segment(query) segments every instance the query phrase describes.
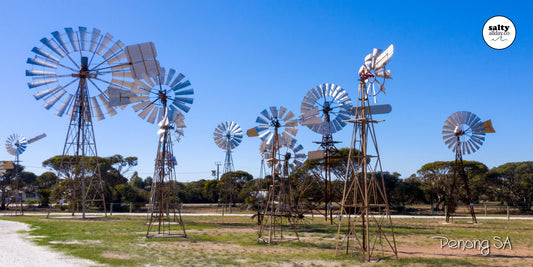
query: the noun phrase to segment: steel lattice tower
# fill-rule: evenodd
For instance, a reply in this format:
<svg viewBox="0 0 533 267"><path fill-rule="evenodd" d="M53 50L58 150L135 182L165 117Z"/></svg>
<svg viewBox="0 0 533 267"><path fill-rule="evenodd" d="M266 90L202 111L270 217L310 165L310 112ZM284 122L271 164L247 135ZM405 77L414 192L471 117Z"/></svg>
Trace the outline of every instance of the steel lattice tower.
<svg viewBox="0 0 533 267"><path fill-rule="evenodd" d="M73 188L71 197L72 203L76 203L76 192L81 191L82 217L85 218L86 208L90 200L91 203L102 201L106 216L106 204L104 194L103 182L101 176L97 152L91 113L91 108L89 104L89 94L87 84L87 79L96 75L89 72L87 68L87 57L82 57L82 65L79 74L72 75L79 78L79 83L77 91L75 95L75 102L71 116L61 160L59 175L64 177L73 179L75 188ZM67 170L71 170L73 177L69 177ZM75 208L73 204L72 211L73 216Z"/></svg>
<svg viewBox="0 0 533 267"><path fill-rule="evenodd" d="M159 132L160 135L155 163L153 182L151 190L149 210L148 227L146 237L160 237L180 236L187 237L181 215L181 211L178 205L176 187L177 182L174 169L177 163L173 154L171 132L174 128L173 123L169 122L168 111L166 104L166 98L163 98L162 101L166 116L160 123L161 128ZM155 234L151 235L152 231Z"/></svg>
<svg viewBox="0 0 533 267"><path fill-rule="evenodd" d="M374 125L379 122L372 117L372 110L369 99L376 96L374 82L379 86L379 91L385 91L384 85L377 80L378 76L385 79L390 79L390 71L385 69L385 64L389 61L393 51L392 45L383 53L378 49L374 49L373 53L368 55L365 59L365 63L359 71L359 80L357 104L355 110L355 118L347 121L354 124L348 162L345 175L345 182L342 199L337 238L336 254L344 248L346 253L355 252L361 253L366 261L370 261L377 249L385 254L385 248L397 257L397 250L382 168Z"/></svg>

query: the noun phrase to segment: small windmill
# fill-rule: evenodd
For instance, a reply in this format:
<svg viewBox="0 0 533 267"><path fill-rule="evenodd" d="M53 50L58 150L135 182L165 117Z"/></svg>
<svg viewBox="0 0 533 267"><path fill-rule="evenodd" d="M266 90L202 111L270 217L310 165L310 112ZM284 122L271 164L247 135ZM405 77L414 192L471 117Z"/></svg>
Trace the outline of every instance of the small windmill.
<svg viewBox="0 0 533 267"><path fill-rule="evenodd" d="M473 222L477 223L471 195L468 183L468 179L461 155L473 153L479 149L484 142L486 133L494 133L495 131L490 120L483 122L476 114L466 111L459 111L450 115L444 123L442 132L445 143L455 154L453 176L448 205L448 210L446 216L446 222L449 222L449 218L454 215L455 207L454 192L456 188L457 175L461 178L466 192L469 209Z"/></svg>
<svg viewBox="0 0 533 267"><path fill-rule="evenodd" d="M18 167L20 164L19 156L27 149L27 145L37 141L47 136L45 133L42 134L28 140L23 136L19 134L14 134L10 135L6 141L5 147L6 147L8 153L15 156L15 166L13 167L15 172L15 181L19 184L18 177L20 168ZM22 213L22 205L20 205L20 209ZM19 200L17 196L17 204Z"/></svg>
<svg viewBox="0 0 533 267"><path fill-rule="evenodd" d="M262 213L258 210L258 216L260 227L259 238L264 241L263 234L264 229L268 224L269 230L269 236L266 242L270 244L275 236L276 231L282 231L283 223L283 219L287 219L295 233L296 238L299 239L298 233L295 226L295 220L297 215L295 211L296 207L292 205L294 202L290 200L291 196L289 193L291 190L288 186L288 177L284 177L277 169L278 164L284 160L279 152L282 145L296 142L294 137L298 131L295 128L298 124L293 113L284 107L277 107L273 106L268 109L263 110L256 120L257 126L248 130L246 134L250 137L259 136L264 143L265 148L267 148L272 156L268 162L271 167L272 182L270 184L266 202ZM268 221L262 219L267 215Z"/></svg>
<svg viewBox="0 0 533 267"><path fill-rule="evenodd" d="M233 161L232 156L232 150L234 149L241 143L243 135L241 127L235 122L231 121L227 121L218 125L215 129L213 134L215 143L222 149L226 152L224 164L223 173L221 174L234 171Z"/></svg>
<svg viewBox="0 0 533 267"><path fill-rule="evenodd" d="M347 92L338 85L328 83L317 86L309 91L304 98L301 104L301 110L302 114L300 115L301 125L305 125L314 132L322 135L322 140L316 143L320 145L319 150L309 152L309 160L320 160L320 171L313 173L312 179L305 179L301 187L303 188L301 193L305 195L305 190L310 184L319 183L323 193L319 202L324 202L326 207L324 214L327 221L328 215L328 210L330 210L330 220L333 224L333 215L331 209L327 208L332 206L333 197L332 183L331 160L337 151L335 144L339 142L333 140L332 134L340 130L348 124L344 121L349 119L352 113L352 102Z"/></svg>
<svg viewBox="0 0 533 267"><path fill-rule="evenodd" d="M388 203L381 163L374 126L378 121L373 119L372 106L370 106L370 98L374 98L374 104L376 101L376 95L385 91L384 81L391 78L390 71L385 68L393 53L393 44L384 51L376 49L365 57L364 63L359 70L359 82L357 104L354 110L355 118L347 121L354 124L354 129L349 154L340 213L337 238L336 253L340 252L341 246L346 245L344 250L347 254L352 249L363 254L366 261L370 261L375 251L379 246L383 254L387 245L396 257L397 251L393 228ZM347 229L346 234L340 235L343 229ZM357 150L361 152L356 155Z"/></svg>

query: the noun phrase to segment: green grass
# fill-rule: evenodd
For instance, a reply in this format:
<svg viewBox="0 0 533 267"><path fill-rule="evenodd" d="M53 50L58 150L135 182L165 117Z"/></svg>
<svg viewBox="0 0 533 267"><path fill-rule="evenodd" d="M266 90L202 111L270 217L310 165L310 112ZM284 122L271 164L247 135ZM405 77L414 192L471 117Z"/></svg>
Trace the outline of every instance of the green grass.
<svg viewBox="0 0 533 267"><path fill-rule="evenodd" d="M381 256L377 263L365 263L360 254L347 255L342 252L335 256L337 227L326 222L322 218L306 219L298 227L301 241L276 240L275 244L270 246L257 240L258 225L248 217L235 217L229 216L219 217L183 216L188 238L145 238L146 229L145 217L110 216L103 218L84 220L54 219L45 219L41 216L30 216L8 217L0 218L27 223L31 226L30 235L34 236L37 244L51 247L66 254L95 261L110 266L174 266L178 265L255 266L287 265L292 266L418 266L464 266L533 265L533 259L529 251L533 248L533 220L480 220L479 224L473 224L466 220L457 220L452 224L444 224L438 219L394 219L393 224L398 249L400 253L398 260L389 254ZM491 239L495 236L508 237L512 240L513 251L492 249L493 253L486 258L480 255L464 254L461 250L441 249L438 241L431 236L443 236L455 239ZM430 249L424 254L410 253L414 250ZM284 229L285 236L292 236L293 232L289 229ZM389 233L391 229L383 229Z"/></svg>

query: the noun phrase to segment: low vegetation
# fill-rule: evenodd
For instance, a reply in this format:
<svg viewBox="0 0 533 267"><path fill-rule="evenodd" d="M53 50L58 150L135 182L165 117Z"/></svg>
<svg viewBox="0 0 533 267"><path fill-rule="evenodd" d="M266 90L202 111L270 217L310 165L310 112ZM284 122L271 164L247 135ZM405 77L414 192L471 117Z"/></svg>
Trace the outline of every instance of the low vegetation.
<svg viewBox="0 0 533 267"><path fill-rule="evenodd" d="M146 218L142 216L111 216L85 220L66 218L56 218L46 219L42 216L24 216L12 217L4 216L0 218L27 223L31 226L30 234L38 245L44 245L73 256L89 259L110 266L177 266L204 265L251 266L350 266L367 265L358 253L346 255L343 250L335 257L337 227L324 221L322 217L306 218L298 223L299 242L290 231L285 231L285 240L276 239L276 244L269 245L258 241L257 235L259 228L255 221L246 216L184 216L184 223L188 234L188 238L146 238ZM479 224L473 224L467 219L456 219L452 224L444 224L442 219L408 219L394 218L394 229L398 250L398 258L387 252L383 254L376 252L377 263L370 264L374 266L457 266L463 265L474 266L531 266L533 262L531 251L533 247L533 220L499 220L481 219ZM479 246L470 246L469 239L472 243L486 240L490 248L489 254ZM449 241L441 248L444 238Z"/></svg>

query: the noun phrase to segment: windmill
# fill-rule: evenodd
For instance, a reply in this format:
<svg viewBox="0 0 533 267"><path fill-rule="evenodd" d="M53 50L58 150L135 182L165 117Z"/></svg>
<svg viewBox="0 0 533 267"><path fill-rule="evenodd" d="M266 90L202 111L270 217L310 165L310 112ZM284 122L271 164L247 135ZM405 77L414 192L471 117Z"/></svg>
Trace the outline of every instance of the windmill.
<svg viewBox="0 0 533 267"><path fill-rule="evenodd" d="M97 152L92 120L93 116L98 120L104 119L103 106L109 116L116 115L117 109L110 105L110 89L126 91L128 87L133 86L131 79L147 75L157 63L152 43L148 43L125 47L121 41L117 40L109 33L104 34L98 29L89 30L84 26L77 29L65 28L64 34L58 31L52 32L52 38L41 38L42 48L32 48L34 56L26 61L32 67L26 71L26 76L31 77L32 81L28 83L29 88L42 90L33 95L38 100L43 100L45 109L56 109L55 115L62 117L66 113L70 120L59 169L59 176L75 179L73 192L81 191L82 215L84 219L88 202L102 201L105 212L105 201L103 191L103 184L97 159ZM75 166L71 176L66 171L69 166ZM72 197L73 204L76 200L76 192Z"/></svg>
<svg viewBox="0 0 533 267"><path fill-rule="evenodd" d="M233 150L239 145L242 140L243 134L240 126L236 123L232 121L227 121L220 124L215 128L214 134L214 140L218 147L225 150L226 154L224 164L223 174L225 173L234 171L233 160L231 155Z"/></svg>
<svg viewBox="0 0 533 267"><path fill-rule="evenodd" d="M151 188L148 222L146 237L160 237L181 236L186 237L185 229L178 206L176 191L174 187L176 183L175 170L177 163L173 153L173 142L178 142L183 134L185 116L181 112L189 112L193 99L194 89L190 87L191 83L185 79L185 75L179 73L174 69L160 68L149 76L135 81L137 87L133 87L131 91L133 95L121 92L127 97L122 97L117 94L113 93L113 104L135 104L131 107L137 112L140 118L152 124L157 122L160 128L158 132L159 138L154 170L153 184Z"/></svg>
<svg viewBox="0 0 533 267"><path fill-rule="evenodd" d="M303 147L301 144L297 144L296 140L295 139L290 143L284 143L278 150L281 157L276 166L272 166L273 160L272 148L265 149L264 156L267 162L268 167L276 169L276 173L281 175L284 177L289 177L291 174L297 172L296 167L301 167L304 165L303 162L307 156L303 153L302 154Z"/></svg>
<svg viewBox="0 0 533 267"><path fill-rule="evenodd" d="M490 120L483 122L476 114L466 111L458 111L449 116L444 123L442 132L445 143L455 154L455 158L453 172L453 176L449 199L448 208L446 215L446 222L449 222L449 218L454 215L455 207L454 192L456 185L457 175L462 179L466 193L466 199L473 222L477 223L471 195L468 183L468 179L461 155L473 153L479 149L484 142L486 133L494 133L495 131Z"/></svg>
<svg viewBox="0 0 533 267"><path fill-rule="evenodd" d="M278 164L284 160L279 152L283 144L290 144L297 141L294 137L298 131L295 128L298 124L293 113L284 107L278 107L272 106L262 111L256 120L257 126L248 130L246 134L250 137L259 136L272 156L269 161L271 168L272 181L270 185L265 205L262 213L258 210L258 222L260 225L259 238L263 240L263 230L268 224L269 232L269 236L266 242L270 244L275 236L276 228L282 234L283 219L287 219L295 233L297 239L299 239L295 224L296 215L295 208L291 199L288 177L284 177L277 169ZM268 222L263 219L266 215L268 218Z"/></svg>
<svg viewBox="0 0 533 267"><path fill-rule="evenodd" d="M347 92L339 86L334 84L324 83L326 84L319 85L308 91L301 104L301 111L302 115L300 115L301 125L305 125L314 132L322 135L322 140L316 143L320 145L319 151L309 151L309 160L320 160L320 169L312 175L315 177L308 182L306 177L302 187L303 189L301 193L305 194L305 189L314 183L319 183L322 189L323 193L319 202L323 201L326 205L324 214L326 219L328 218L328 207L332 206L333 193L332 186L331 159L337 151L335 145L336 141L333 141L332 134L340 130L348 124L344 121L349 119L352 112L352 102ZM330 208L330 220L333 224L333 214ZM342 175L340 173L336 176Z"/></svg>
<svg viewBox="0 0 533 267"><path fill-rule="evenodd" d="M372 108L369 103L372 97L376 103L376 95L385 91L384 84L385 80L391 78L390 71L385 69L385 65L389 62L393 52L393 46L391 45L384 51L375 48L372 53L365 57L364 65L359 70L359 81L357 106L354 110L356 119L348 120L354 127L348 160L340 213L337 238L336 253L340 251L343 244L347 254L352 250L361 251L366 261L370 261L376 248L381 246L381 252L385 252L384 245L389 247L393 254L397 257L397 250L383 177L374 126L378 121L373 119ZM347 229L346 234L341 234L341 229ZM357 149L361 152L356 154Z"/></svg>
<svg viewBox="0 0 533 267"><path fill-rule="evenodd" d="M19 134L13 134L8 137L6 141L5 145L7 152L15 157L15 166L13 166L15 173L15 180L17 184L16 188L19 190L19 183L18 178L20 167L19 169L20 163L19 156L27 149L27 145L46 137L45 133L42 134L28 140L23 136ZM16 199L17 203L22 199L18 197ZM22 205L20 205L20 210L22 214Z"/></svg>

